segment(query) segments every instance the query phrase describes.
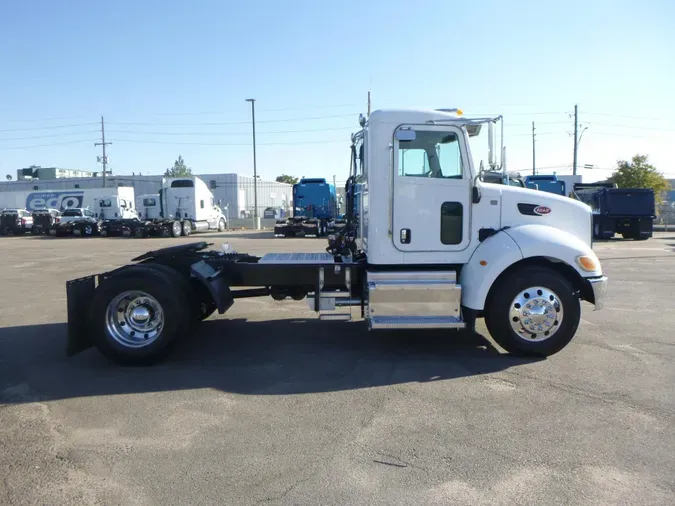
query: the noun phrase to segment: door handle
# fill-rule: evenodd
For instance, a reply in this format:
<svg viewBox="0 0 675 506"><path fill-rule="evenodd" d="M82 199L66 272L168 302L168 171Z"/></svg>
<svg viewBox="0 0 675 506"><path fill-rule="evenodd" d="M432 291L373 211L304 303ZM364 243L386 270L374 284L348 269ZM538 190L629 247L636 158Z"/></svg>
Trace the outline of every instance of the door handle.
<svg viewBox="0 0 675 506"><path fill-rule="evenodd" d="M400 230L400 242L403 244L410 244L411 240L411 230L406 228Z"/></svg>

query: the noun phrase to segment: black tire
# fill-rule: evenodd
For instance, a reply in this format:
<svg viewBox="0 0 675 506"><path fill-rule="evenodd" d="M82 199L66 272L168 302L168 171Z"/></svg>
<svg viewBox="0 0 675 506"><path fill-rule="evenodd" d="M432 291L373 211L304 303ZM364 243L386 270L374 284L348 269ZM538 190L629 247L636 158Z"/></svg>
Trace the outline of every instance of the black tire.
<svg viewBox="0 0 675 506"><path fill-rule="evenodd" d="M176 284L170 276L160 270L141 265L137 265L124 270L101 283L97 289L93 300L90 316L90 325L94 344L105 357L121 365L148 365L163 359L178 339L188 334L190 329L190 316L186 309L188 305L188 299L181 285ZM164 323L156 339L146 346L134 347L125 346L113 337L108 328L107 321L108 306L119 294L131 290L139 290L148 294L158 302L164 315Z"/></svg>
<svg viewBox="0 0 675 506"><path fill-rule="evenodd" d="M145 237L145 233L143 228L139 226L140 227L133 228L132 231L132 236L135 238L143 238Z"/></svg>
<svg viewBox="0 0 675 506"><path fill-rule="evenodd" d="M87 223L83 224L82 224L80 228L81 232L81 237L92 237L94 233L94 227L92 224Z"/></svg>
<svg viewBox="0 0 675 506"><path fill-rule="evenodd" d="M190 236L192 231L192 226L190 221L186 220L182 222L182 235L186 237Z"/></svg>
<svg viewBox="0 0 675 506"><path fill-rule="evenodd" d="M180 221L174 221L173 223L172 221L170 232L172 237L177 238L175 237L180 237L182 232L182 226Z"/></svg>
<svg viewBox="0 0 675 506"><path fill-rule="evenodd" d="M490 295L485 308L485 323L492 338L508 352L516 355L549 356L561 351L573 338L578 328L581 317L581 304L572 284L559 273L544 267L526 267L509 275L500 281ZM512 326L511 305L518 295L536 287L547 289L556 294L562 309L562 320L551 327L553 334L549 337L533 334L528 338L515 331ZM559 311L552 317L558 322ZM517 320L513 320L514 325L522 325ZM544 340L533 342L532 338ZM526 300L532 298L528 292ZM516 304L513 308L523 307Z"/></svg>

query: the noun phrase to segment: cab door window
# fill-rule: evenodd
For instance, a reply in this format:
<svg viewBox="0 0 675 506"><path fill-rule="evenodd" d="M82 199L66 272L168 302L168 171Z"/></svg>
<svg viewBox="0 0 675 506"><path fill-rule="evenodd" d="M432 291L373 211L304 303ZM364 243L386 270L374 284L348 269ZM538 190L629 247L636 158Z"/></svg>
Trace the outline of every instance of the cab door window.
<svg viewBox="0 0 675 506"><path fill-rule="evenodd" d="M459 179L463 178L464 170L457 134L444 131L416 131L414 140L399 142L398 157L399 176L434 178Z"/></svg>

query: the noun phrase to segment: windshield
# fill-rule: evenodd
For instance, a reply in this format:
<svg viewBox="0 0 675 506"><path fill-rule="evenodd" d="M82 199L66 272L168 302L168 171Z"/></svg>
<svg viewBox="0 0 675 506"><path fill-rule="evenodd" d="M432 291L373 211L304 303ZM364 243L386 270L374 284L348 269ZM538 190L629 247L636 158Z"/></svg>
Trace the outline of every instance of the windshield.
<svg viewBox="0 0 675 506"><path fill-rule="evenodd" d="M143 206L146 207L152 207L156 206L156 199L154 198L144 198L143 201Z"/></svg>
<svg viewBox="0 0 675 506"><path fill-rule="evenodd" d="M77 209L67 209L63 211L62 216L67 217L78 217L82 215L82 214L81 210Z"/></svg>

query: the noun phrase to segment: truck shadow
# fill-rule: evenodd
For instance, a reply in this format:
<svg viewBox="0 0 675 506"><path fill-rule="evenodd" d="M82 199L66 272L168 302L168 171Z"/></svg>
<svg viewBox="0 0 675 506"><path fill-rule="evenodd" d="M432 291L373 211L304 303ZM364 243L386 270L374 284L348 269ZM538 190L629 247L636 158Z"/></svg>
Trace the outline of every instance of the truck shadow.
<svg viewBox="0 0 675 506"><path fill-rule="evenodd" d="M66 324L54 324L0 328L0 404L55 400L80 397L209 388L243 395L282 395L349 390L415 382L446 381L464 377L493 373L534 361L501 354L481 335L469 332L428 331L420 332L368 332L362 324L326 322L296 319L258 322L237 319L206 321L192 337L181 342L166 360L151 367L121 367L107 361L93 348L71 358L64 356Z"/></svg>

